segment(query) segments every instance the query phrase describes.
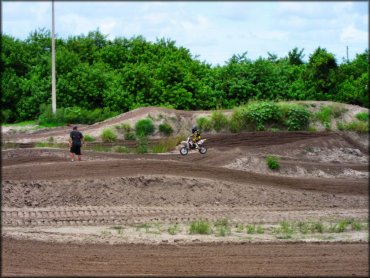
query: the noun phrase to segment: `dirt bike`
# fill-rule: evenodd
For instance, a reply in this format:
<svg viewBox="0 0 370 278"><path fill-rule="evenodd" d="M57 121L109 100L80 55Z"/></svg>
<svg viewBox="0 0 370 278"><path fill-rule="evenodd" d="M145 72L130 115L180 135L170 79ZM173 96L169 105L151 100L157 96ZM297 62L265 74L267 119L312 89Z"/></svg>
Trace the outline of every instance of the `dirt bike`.
<svg viewBox="0 0 370 278"><path fill-rule="evenodd" d="M181 147L180 152L181 155L187 155L189 151L189 150L198 149L199 151L199 153L204 154L207 152L207 149L205 145L204 144L206 140L207 139L202 139L197 142L198 148L195 143L192 142L191 137L188 137L186 141L182 141L183 147Z"/></svg>

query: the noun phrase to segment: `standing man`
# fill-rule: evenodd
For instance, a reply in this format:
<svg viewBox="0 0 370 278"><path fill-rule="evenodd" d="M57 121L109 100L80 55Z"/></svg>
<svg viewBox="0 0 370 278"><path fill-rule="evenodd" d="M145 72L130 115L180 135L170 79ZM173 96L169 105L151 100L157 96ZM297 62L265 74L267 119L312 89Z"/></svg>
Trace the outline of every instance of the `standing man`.
<svg viewBox="0 0 370 278"><path fill-rule="evenodd" d="M81 161L81 148L83 143L84 145L84 138L81 132L79 132L77 126L73 126L73 131L71 131L69 140L70 152L70 158L73 163L74 159L74 155L76 154L78 157L78 161Z"/></svg>

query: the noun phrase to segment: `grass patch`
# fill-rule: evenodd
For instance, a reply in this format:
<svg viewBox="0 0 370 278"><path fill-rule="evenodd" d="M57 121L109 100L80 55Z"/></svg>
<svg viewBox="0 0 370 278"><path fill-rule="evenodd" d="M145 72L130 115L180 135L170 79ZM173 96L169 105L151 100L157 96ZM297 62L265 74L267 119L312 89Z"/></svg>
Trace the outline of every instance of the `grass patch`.
<svg viewBox="0 0 370 278"><path fill-rule="evenodd" d="M110 228L114 230L118 233L116 234L123 234L123 227L121 226L114 226Z"/></svg>
<svg viewBox="0 0 370 278"><path fill-rule="evenodd" d="M123 146L116 146L112 148L113 153L114 152L121 153L128 153L130 152L128 148Z"/></svg>
<svg viewBox="0 0 370 278"><path fill-rule="evenodd" d="M173 129L171 125L165 122L165 123L160 124L159 127L159 131L163 134L167 136L169 136L173 133Z"/></svg>
<svg viewBox="0 0 370 278"><path fill-rule="evenodd" d="M338 118L344 113L348 111L342 104L336 103L329 106L330 107L332 111L332 116L333 114L334 118Z"/></svg>
<svg viewBox="0 0 370 278"><path fill-rule="evenodd" d="M220 111L213 111L211 114L211 120L213 129L217 132L221 132L220 131L228 126L228 118Z"/></svg>
<svg viewBox="0 0 370 278"><path fill-rule="evenodd" d="M340 123L337 124L338 129L342 131L353 131L359 133L368 133L369 129L368 123L367 122L359 121L353 121L346 124Z"/></svg>
<svg viewBox="0 0 370 278"><path fill-rule="evenodd" d="M136 231L142 231L140 230L144 229L146 233L149 233L149 228L150 230L151 226L149 223L142 223L144 224L140 224L136 226Z"/></svg>
<svg viewBox="0 0 370 278"><path fill-rule="evenodd" d="M173 225L170 226L170 228L169 226L167 230L169 234L174 235L176 235L179 231L180 233L180 228L178 224L177 223Z"/></svg>
<svg viewBox="0 0 370 278"><path fill-rule="evenodd" d="M332 117L333 113L333 109L329 106L322 106L318 112L316 112L315 117L315 119L319 120L325 127L325 123L329 123L330 124Z"/></svg>
<svg viewBox="0 0 370 278"><path fill-rule="evenodd" d="M255 225L249 224L246 226L246 230L248 234L255 234L256 232L256 230Z"/></svg>
<svg viewBox="0 0 370 278"><path fill-rule="evenodd" d="M225 217L224 219L220 219L215 222L214 224L216 231L216 235L221 236L225 236L229 234L230 234L230 229L228 221Z"/></svg>
<svg viewBox="0 0 370 278"><path fill-rule="evenodd" d="M237 224L236 225L236 232L240 233L244 231L244 225L240 223L239 223Z"/></svg>
<svg viewBox="0 0 370 278"><path fill-rule="evenodd" d="M139 154L143 154L148 153L148 138L145 136L140 136L138 139L138 146L136 148L136 152Z"/></svg>
<svg viewBox="0 0 370 278"><path fill-rule="evenodd" d="M88 134L84 135L84 138L86 142L92 142L96 139L94 137Z"/></svg>
<svg viewBox="0 0 370 278"><path fill-rule="evenodd" d="M262 226L258 225L256 228L256 233L259 234L264 234L265 230Z"/></svg>
<svg viewBox="0 0 370 278"><path fill-rule="evenodd" d="M274 170L278 170L280 167L278 160L280 160L275 156L271 156L271 155L266 157L266 162L269 169Z"/></svg>
<svg viewBox="0 0 370 278"><path fill-rule="evenodd" d="M150 151L154 153L163 153L168 152L174 150L179 143L185 139L181 136L178 136L174 137L170 137L163 139L162 139L155 145L150 148Z"/></svg>
<svg viewBox="0 0 370 278"><path fill-rule="evenodd" d="M210 225L208 221L202 220L197 220L199 221L194 221L190 223L190 226L189 230L190 234L211 234L212 230Z"/></svg>
<svg viewBox="0 0 370 278"><path fill-rule="evenodd" d="M293 233L295 232L294 225L293 223L290 223L286 221L281 221L283 222L280 222L278 227L273 229L273 233L277 234L277 238L280 239L287 239L292 238Z"/></svg>
<svg viewBox="0 0 370 278"><path fill-rule="evenodd" d="M369 120L369 113L367 112L359 112L361 113L357 113L355 116L359 121L368 122Z"/></svg>
<svg viewBox="0 0 370 278"><path fill-rule="evenodd" d="M136 122L135 127L135 131L137 136L140 137L145 137L153 134L155 130L155 128L152 120L148 118L144 118Z"/></svg>
<svg viewBox="0 0 370 278"><path fill-rule="evenodd" d="M117 141L117 136L115 132L111 129L109 128L105 128L107 129L104 129L101 135L102 136L100 136L104 143L105 142L113 142Z"/></svg>
<svg viewBox="0 0 370 278"><path fill-rule="evenodd" d="M197 125L199 130L204 131L208 131L212 130L213 126L211 118L207 117L198 117L196 120Z"/></svg>

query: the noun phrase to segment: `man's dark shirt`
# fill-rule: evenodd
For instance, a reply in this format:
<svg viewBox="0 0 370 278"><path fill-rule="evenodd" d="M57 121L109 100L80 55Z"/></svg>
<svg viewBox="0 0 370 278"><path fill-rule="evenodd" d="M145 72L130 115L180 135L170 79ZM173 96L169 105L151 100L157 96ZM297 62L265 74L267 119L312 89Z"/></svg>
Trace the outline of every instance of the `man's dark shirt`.
<svg viewBox="0 0 370 278"><path fill-rule="evenodd" d="M81 146L81 140L83 137L82 133L78 131L72 131L70 134L70 136L72 140L72 145L75 146Z"/></svg>

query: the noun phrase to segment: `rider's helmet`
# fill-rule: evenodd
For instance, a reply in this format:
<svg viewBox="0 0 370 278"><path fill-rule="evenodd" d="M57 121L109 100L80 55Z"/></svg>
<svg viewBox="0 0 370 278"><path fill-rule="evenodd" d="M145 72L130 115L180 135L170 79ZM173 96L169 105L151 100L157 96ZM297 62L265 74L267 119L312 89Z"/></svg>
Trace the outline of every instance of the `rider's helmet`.
<svg viewBox="0 0 370 278"><path fill-rule="evenodd" d="M195 133L198 129L196 128L198 127L194 125L192 128L192 133Z"/></svg>

